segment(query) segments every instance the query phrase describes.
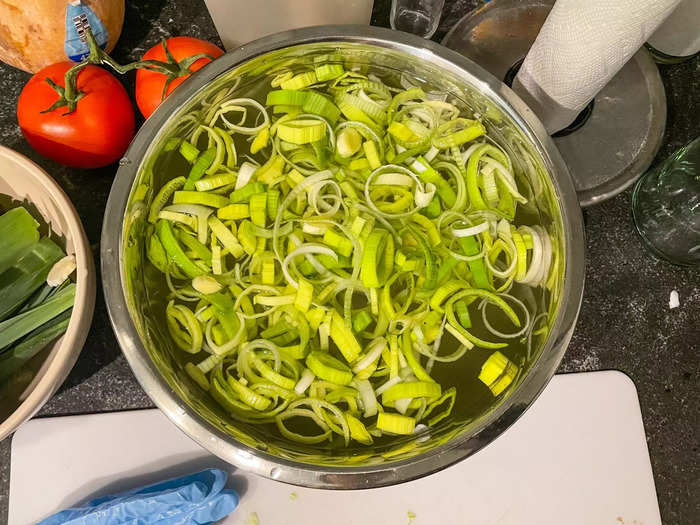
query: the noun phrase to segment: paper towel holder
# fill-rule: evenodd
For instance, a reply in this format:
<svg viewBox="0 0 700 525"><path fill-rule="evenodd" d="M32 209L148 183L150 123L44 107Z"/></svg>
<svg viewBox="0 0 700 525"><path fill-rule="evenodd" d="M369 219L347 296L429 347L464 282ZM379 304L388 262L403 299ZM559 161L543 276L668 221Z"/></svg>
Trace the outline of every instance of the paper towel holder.
<svg viewBox="0 0 700 525"><path fill-rule="evenodd" d="M579 115L583 119L574 130L573 122L564 134L554 134L553 139L567 164L574 179L581 206L589 206L611 198L630 186L649 167L662 143L666 118L666 102L664 88L657 68L647 50L642 47L582 113L589 111L588 115ZM498 78L505 79L508 72L522 62L552 7L554 0L493 0L482 7L467 14L447 33L441 44L470 58Z"/></svg>
<svg viewBox="0 0 700 525"><path fill-rule="evenodd" d="M592 114L595 103L595 97L584 107L570 124L564 128L550 135L555 138L565 136L581 128L588 120ZM504 76L503 81L507 86L511 88L514 80L524 61L524 57L515 62L508 70Z"/></svg>

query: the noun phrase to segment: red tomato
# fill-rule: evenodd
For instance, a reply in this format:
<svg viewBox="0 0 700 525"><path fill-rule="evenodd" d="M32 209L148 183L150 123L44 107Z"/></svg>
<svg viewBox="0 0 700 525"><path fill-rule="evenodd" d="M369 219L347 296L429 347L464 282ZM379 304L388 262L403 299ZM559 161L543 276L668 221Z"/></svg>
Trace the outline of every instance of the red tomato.
<svg viewBox="0 0 700 525"><path fill-rule="evenodd" d="M125 89L115 77L100 67L89 65L77 74L77 89L85 94L78 102L74 112L67 114L68 109L64 106L47 113L41 113L58 101L59 95L46 81L47 77L64 87L64 73L75 64L71 62L61 62L46 67L35 74L24 87L18 100L17 115L20 127L29 144L41 154L67 166L79 168L94 168L104 166L116 161L124 154L134 134L135 122L133 107Z"/></svg>
<svg viewBox="0 0 700 525"><path fill-rule="evenodd" d="M164 74L144 69L138 69L136 77L136 88L135 92L137 104L142 114L147 118L152 114L163 99L163 90L168 77ZM180 36L169 38L166 42L168 49L175 60L179 62L192 56L203 53L216 59L223 54L222 50L213 44L196 38ZM141 59L148 60L148 59L167 62L167 58L161 42L147 51ZM190 75L185 75L176 78L171 82L165 94L166 97ZM193 63L189 69L194 72L202 68L212 60L206 58L201 58Z"/></svg>

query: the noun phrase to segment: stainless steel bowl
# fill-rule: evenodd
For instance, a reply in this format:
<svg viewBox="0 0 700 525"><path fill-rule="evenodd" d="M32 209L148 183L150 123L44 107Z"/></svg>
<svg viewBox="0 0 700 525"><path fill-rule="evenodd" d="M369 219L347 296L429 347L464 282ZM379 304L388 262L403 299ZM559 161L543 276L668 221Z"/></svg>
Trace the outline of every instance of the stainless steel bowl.
<svg viewBox="0 0 700 525"><path fill-rule="evenodd" d="M571 178L555 147L534 115L507 87L471 61L435 43L406 34L373 27L331 26L290 31L266 37L226 54L177 89L145 123L121 163L107 204L102 239L102 270L104 289L113 327L123 351L143 388L164 413L196 442L218 456L244 470L285 482L319 488L351 489L384 486L424 476L466 458L495 439L529 407L553 375L571 338L581 300L584 277L584 241L581 214ZM430 89L448 94L485 121L490 135L518 161L520 176L527 178L532 189L532 209L563 249L555 271L559 272L550 307L554 319L549 336L538 349L532 364L495 406L476 417L468 418L455 414L432 430L431 440L420 443L410 436L400 439L396 444L335 451L287 443L280 438L232 419L186 376L164 328L162 309L151 308L145 281L149 278L148 265L143 264L145 213L152 195L154 151L177 131L177 120L200 107L236 81L240 90L271 76L280 64L309 64L320 55L338 55L372 71L406 77Z"/></svg>

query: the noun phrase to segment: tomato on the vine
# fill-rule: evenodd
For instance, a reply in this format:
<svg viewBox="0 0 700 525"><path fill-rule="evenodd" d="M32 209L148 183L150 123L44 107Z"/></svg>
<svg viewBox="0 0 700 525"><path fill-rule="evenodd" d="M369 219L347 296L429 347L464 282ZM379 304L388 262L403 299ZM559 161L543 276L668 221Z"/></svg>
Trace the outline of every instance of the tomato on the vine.
<svg viewBox="0 0 700 525"><path fill-rule="evenodd" d="M133 108L127 92L119 81L107 71L97 66L89 65L77 74L77 89L82 95L78 101L74 111L69 113L65 106L46 111L59 100L59 93L46 81L47 77L60 87L65 87L64 75L75 64L71 62L61 62L46 67L35 74L23 88L18 101L17 116L20 127L29 144L41 154L67 166L79 168L94 168L104 166L116 161L124 154L134 134L135 122Z"/></svg>
<svg viewBox="0 0 700 525"><path fill-rule="evenodd" d="M186 74L173 78L165 90L168 76L162 73L140 68L136 75L136 88L135 93L137 105L144 117L148 118L162 101L167 96L190 75ZM178 63L199 54L205 54L210 56L214 59L219 57L224 53L221 49L209 42L191 37L180 36L167 39L165 43L171 55ZM167 62L169 58L162 44L159 43L151 48L143 55L142 60L155 60L163 62ZM202 57L195 61L188 67L188 71L195 72L212 61L208 57Z"/></svg>

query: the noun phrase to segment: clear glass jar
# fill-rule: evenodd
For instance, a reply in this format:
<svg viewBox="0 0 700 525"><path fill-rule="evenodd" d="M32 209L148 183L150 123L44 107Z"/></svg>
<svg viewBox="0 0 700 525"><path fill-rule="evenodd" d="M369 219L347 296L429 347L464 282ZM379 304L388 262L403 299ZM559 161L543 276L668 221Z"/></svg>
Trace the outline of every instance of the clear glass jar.
<svg viewBox="0 0 700 525"><path fill-rule="evenodd" d="M633 214L636 227L647 247L657 256L674 264L686 266L700 265L700 136L679 150L657 167L644 174L637 183L633 195Z"/></svg>
<svg viewBox="0 0 700 525"><path fill-rule="evenodd" d="M436 31L440 20L442 11L444 4L444 0L393 0L390 15L390 24L392 29L415 34L424 38L430 38Z"/></svg>

